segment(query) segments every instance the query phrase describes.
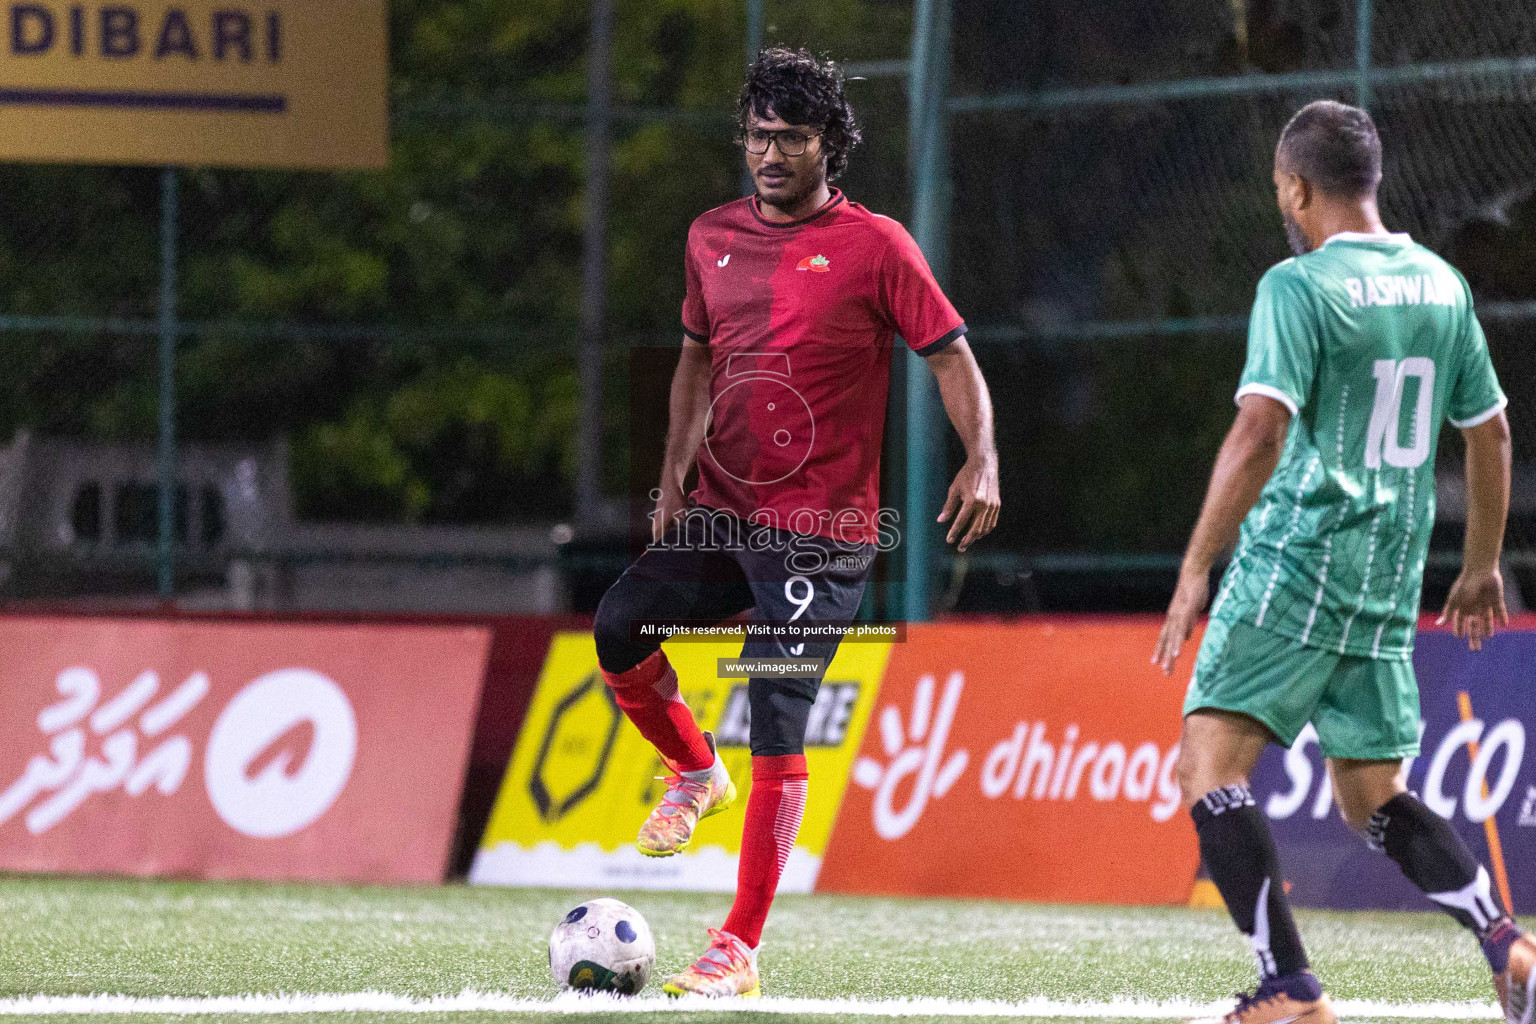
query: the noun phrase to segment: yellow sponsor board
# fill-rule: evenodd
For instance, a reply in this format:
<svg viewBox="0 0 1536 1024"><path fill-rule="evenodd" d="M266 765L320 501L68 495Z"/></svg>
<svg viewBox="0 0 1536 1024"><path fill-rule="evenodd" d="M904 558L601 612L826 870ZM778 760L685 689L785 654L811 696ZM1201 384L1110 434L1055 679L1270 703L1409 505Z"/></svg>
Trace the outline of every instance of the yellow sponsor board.
<svg viewBox="0 0 1536 1024"><path fill-rule="evenodd" d="M114 0L110 2L11 0L0 4L0 160L21 161L348 169L382 167L387 161L387 26L384 0Z"/></svg>
<svg viewBox="0 0 1536 1024"><path fill-rule="evenodd" d="M661 859L642 857L634 847L636 832L661 795L663 767L657 755L616 707L600 674L592 635L564 632L555 636L469 878L476 883L542 886L733 890L751 774L745 679L717 679L717 658L739 655L742 639L668 644L666 649L681 682L683 696L703 727L715 732L721 754L740 792L735 806L700 823L692 846L684 854ZM781 892L812 890L890 652L886 643L843 643L828 668L808 724L806 748L810 785L803 823L780 885Z"/></svg>

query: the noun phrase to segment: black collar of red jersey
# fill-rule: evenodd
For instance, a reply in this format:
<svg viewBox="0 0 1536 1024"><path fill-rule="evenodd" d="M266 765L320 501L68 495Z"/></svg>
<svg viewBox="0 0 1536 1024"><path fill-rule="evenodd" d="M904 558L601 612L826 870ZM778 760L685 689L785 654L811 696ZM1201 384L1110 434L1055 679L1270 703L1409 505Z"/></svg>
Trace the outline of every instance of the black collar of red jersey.
<svg viewBox="0 0 1536 1024"><path fill-rule="evenodd" d="M763 217L759 209L759 197L754 194L748 198L748 205L754 217L760 224L772 228L793 228L805 225L827 214L843 203L846 197L840 190L833 187L829 200L809 216L797 220L786 222L771 221Z"/></svg>

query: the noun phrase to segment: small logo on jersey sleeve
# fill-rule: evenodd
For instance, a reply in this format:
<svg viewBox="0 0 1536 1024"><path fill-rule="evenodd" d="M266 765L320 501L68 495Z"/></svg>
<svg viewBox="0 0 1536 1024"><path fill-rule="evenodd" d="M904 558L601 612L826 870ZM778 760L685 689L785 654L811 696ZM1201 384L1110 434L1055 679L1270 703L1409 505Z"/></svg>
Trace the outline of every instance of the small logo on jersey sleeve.
<svg viewBox="0 0 1536 1024"><path fill-rule="evenodd" d="M830 262L825 256L818 254L814 256L802 259L796 267L796 271L809 271L821 273L829 272Z"/></svg>
<svg viewBox="0 0 1536 1024"><path fill-rule="evenodd" d="M717 260L717 268L725 268L728 264L730 260L730 254L728 253L724 255L724 256Z"/></svg>

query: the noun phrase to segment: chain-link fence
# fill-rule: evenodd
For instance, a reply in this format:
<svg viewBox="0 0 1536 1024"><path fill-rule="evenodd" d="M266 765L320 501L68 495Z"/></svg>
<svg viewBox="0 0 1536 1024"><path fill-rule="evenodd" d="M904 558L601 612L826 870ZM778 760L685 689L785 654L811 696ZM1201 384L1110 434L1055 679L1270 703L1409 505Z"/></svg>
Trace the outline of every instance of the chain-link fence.
<svg viewBox="0 0 1536 1024"><path fill-rule="evenodd" d="M1384 219L1445 255L1470 278L1505 388L1516 438L1536 431L1536 402L1528 383L1536 366L1536 278L1530 273L1536 233L1536 11L1524 4L1322 0L1273 3L1219 0L1186 3L1010 4L961 1L955 18L950 287L974 324L993 391L1008 395L1001 420L1016 511L1001 529L1001 547L1044 557L999 559L990 577L1020 584L1033 569L1034 584L995 598L1071 607L1085 587L1110 606L1155 607L1171 586L1177 554L1194 520L1214 452L1233 414L1229 401L1242 361L1247 309L1262 271L1288 255L1269 178L1274 144L1288 116L1308 100L1327 97L1370 106L1385 144ZM1442 445L1440 518L1426 596L1434 602L1455 574L1461 533L1460 443ZM1536 598L1536 464L1519 467L1510 540L1515 577Z"/></svg>
<svg viewBox="0 0 1536 1024"><path fill-rule="evenodd" d="M602 490L612 500L605 531L574 530L585 125L582 5L519 8L425 0L392 6L392 162L386 172L341 174L185 170L176 172L174 373L179 482L170 502L176 601L196 607L546 610L587 605L624 562L631 436L630 348L677 344L683 240L691 217L740 193L740 164L730 135L749 12L738 5L618 3L609 220ZM1517 440L1535 431L1536 225L1536 10L1512 0L1157 0L1084 4L955 0L949 78L947 279L997 401L1006 511L997 534L967 560L936 552L935 603L941 611L1154 608L1163 600L1230 411L1248 305L1262 270L1287 254L1268 178L1274 141L1289 112L1312 97L1367 98L1387 146L1384 217L1448 256L1471 280L1507 392ZM155 601L157 582L163 175L157 168L0 167L0 443L0 523L5 600ZM911 219L906 63L913 9L895 0L767 2L763 41L808 45L851 63L850 93L867 131L841 187L872 209ZM1536 597L1536 463L1519 467L1511 541L1523 590ZM1436 565L1451 565L1458 541L1457 448L1446 443ZM903 505L902 387L895 387L885 463L889 503Z"/></svg>

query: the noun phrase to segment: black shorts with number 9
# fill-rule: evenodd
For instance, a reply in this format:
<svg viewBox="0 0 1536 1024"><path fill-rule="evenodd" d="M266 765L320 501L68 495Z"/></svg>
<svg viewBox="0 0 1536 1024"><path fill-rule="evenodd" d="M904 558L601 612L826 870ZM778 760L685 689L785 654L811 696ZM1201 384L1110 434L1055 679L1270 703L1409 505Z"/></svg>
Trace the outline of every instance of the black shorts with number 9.
<svg viewBox="0 0 1536 1024"><path fill-rule="evenodd" d="M634 636L632 623L689 620L716 624L751 608L750 622L846 625L854 622L874 559L875 545L847 543L750 524L729 512L692 505L669 528L661 541L648 547L603 596L593 626L600 664L607 672L625 672L651 655L661 644ZM758 757L803 753L806 726L821 680L813 677L773 677L749 677L750 751ZM842 639L841 630L797 641L753 636L744 643L741 658L817 658L829 665Z"/></svg>

